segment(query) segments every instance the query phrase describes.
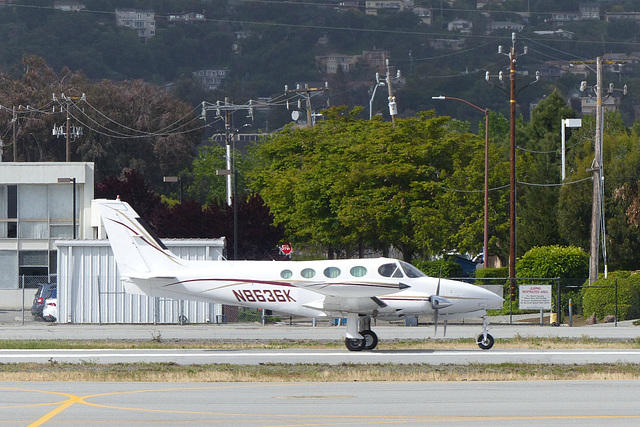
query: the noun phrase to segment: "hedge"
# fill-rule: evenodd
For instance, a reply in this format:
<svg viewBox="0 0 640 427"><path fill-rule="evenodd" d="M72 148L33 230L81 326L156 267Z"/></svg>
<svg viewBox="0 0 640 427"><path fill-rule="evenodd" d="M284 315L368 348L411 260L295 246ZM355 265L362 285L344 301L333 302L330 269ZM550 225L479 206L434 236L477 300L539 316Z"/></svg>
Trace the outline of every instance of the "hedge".
<svg viewBox="0 0 640 427"><path fill-rule="evenodd" d="M617 278L618 298L618 320L626 320L640 318L640 273L634 273L627 271L616 271L608 274L606 280L602 274L592 285L585 284L582 290L583 304L583 312L586 317L595 314L597 318L602 320L606 315L615 315L615 282Z"/></svg>

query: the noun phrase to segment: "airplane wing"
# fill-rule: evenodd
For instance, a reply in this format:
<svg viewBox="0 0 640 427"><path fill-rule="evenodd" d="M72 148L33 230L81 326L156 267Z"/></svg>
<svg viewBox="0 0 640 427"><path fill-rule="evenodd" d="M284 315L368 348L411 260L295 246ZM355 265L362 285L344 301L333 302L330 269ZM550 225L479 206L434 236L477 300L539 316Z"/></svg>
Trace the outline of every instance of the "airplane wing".
<svg viewBox="0 0 640 427"><path fill-rule="evenodd" d="M386 295L399 292L410 287L410 286L400 282L393 283L373 282L292 282L291 284L297 287L313 291L325 296L334 297L359 298L370 298L382 295Z"/></svg>

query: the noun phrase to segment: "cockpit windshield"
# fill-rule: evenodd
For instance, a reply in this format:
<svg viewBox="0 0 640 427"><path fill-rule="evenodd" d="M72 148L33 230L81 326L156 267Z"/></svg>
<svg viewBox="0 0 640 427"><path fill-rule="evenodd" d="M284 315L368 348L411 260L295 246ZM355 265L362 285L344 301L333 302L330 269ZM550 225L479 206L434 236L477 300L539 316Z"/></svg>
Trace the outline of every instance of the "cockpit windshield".
<svg viewBox="0 0 640 427"><path fill-rule="evenodd" d="M426 276L424 273L417 268L410 264L403 261L399 261L402 268L407 277L412 278L422 277Z"/></svg>
<svg viewBox="0 0 640 427"><path fill-rule="evenodd" d="M388 263L380 266L378 269L379 274L385 277L401 278L404 277L402 272L399 266L395 263Z"/></svg>

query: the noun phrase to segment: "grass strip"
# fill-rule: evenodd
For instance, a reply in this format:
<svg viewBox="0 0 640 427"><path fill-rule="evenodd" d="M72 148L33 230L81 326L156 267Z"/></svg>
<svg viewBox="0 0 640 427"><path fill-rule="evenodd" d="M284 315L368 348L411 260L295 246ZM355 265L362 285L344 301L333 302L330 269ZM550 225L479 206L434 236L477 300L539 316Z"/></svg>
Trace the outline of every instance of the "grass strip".
<svg viewBox="0 0 640 427"><path fill-rule="evenodd" d="M173 340L152 339L148 340L0 340L0 349L18 349L35 350L58 349L222 349L344 349L344 343L340 340L213 340ZM632 339L596 339L588 337L574 338L555 337L551 338L525 337L518 336L508 339L496 339L494 348L506 349L640 349L640 338ZM441 349L474 349L478 347L473 339L434 339L427 338L407 340L381 340L377 349L382 350L418 350Z"/></svg>
<svg viewBox="0 0 640 427"><path fill-rule="evenodd" d="M51 362L47 364L24 363L12 364L0 364L0 381L111 382L339 382L368 381L403 382L422 381L454 382L463 381L521 381L525 380L546 381L569 380L640 380L640 366L633 364L592 364L580 365L516 364L510 363L491 365L476 364L458 365L400 364L281 364L243 365L214 364L202 365L179 365L172 363L131 363L127 364L67 363Z"/></svg>

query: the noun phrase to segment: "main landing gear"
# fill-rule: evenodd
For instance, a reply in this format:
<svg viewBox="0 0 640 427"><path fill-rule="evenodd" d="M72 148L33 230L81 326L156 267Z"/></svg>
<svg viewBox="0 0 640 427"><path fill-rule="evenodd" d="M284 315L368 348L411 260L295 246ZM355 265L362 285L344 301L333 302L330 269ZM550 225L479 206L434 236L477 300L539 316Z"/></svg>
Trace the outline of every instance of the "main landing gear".
<svg viewBox="0 0 640 427"><path fill-rule="evenodd" d="M476 342L481 349L487 350L493 347L494 343L494 339L491 335L487 333L489 324L489 322L486 315L483 318L483 331L477 338Z"/></svg>
<svg viewBox="0 0 640 427"><path fill-rule="evenodd" d="M373 350L378 345L378 336L370 329L371 319L369 316L360 317L355 313L347 315L347 332L345 340L345 345L348 350L352 351Z"/></svg>

